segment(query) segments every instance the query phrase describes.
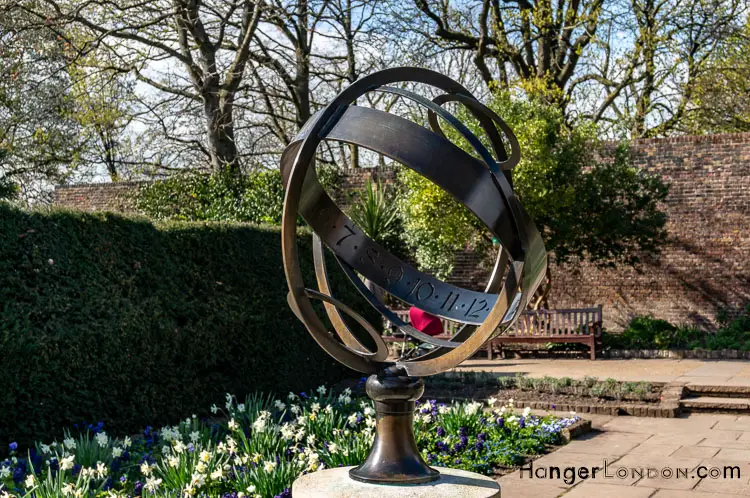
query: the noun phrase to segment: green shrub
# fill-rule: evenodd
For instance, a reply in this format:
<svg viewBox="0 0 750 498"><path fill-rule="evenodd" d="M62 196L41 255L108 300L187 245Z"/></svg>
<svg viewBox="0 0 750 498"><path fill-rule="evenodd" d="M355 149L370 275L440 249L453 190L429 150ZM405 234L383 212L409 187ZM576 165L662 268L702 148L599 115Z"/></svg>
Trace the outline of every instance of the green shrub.
<svg viewBox="0 0 750 498"><path fill-rule="evenodd" d="M728 312L720 311L717 316L720 327L716 332L712 333L688 326L682 326L678 327L664 320L659 320L649 316L642 316L633 318L625 331L620 334L612 334L605 332L603 336L603 344L605 348L614 349L690 349L703 348L711 350L725 349L750 350L750 304L739 315L730 320Z"/></svg>
<svg viewBox="0 0 750 498"><path fill-rule="evenodd" d="M668 345L677 332L677 328L666 320L655 319L649 316L634 317L623 334L627 340L637 348L648 349Z"/></svg>
<svg viewBox="0 0 750 498"><path fill-rule="evenodd" d="M675 343L680 336L680 329L667 321L654 318L650 316L639 316L632 319L627 328L620 334L615 335L611 334L605 334L604 343L605 347L631 349L667 349L670 345Z"/></svg>
<svg viewBox="0 0 750 498"><path fill-rule="evenodd" d="M223 171L209 175L195 171L176 174L166 179L143 185L134 196L134 204L138 212L152 219L167 220L202 221L238 221L280 225L283 207L284 190L280 171L260 169L243 175L238 175L228 171ZM335 190L339 177L339 171L330 167L318 167L319 180L328 191Z"/></svg>
<svg viewBox="0 0 750 498"><path fill-rule="evenodd" d="M0 448L10 440L24 441L58 434L61 428L77 423L104 420L111 429L126 432L150 424L168 424L181 414L199 413L227 391L241 394L251 391L286 392L316 383L335 381L351 373L324 354L287 307L278 229L226 223L151 222L116 215L22 211L0 203L0 376L4 386L0 393ZM380 318L369 309L331 262L332 284L337 296L359 309L374 323ZM300 251L306 283L314 284L310 236L300 236Z"/></svg>

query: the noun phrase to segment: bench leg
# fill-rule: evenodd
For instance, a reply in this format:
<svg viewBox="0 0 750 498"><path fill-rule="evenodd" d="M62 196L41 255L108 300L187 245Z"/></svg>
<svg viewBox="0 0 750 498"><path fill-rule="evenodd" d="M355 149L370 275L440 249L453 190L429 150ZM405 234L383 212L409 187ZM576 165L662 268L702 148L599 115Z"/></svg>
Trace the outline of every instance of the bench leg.
<svg viewBox="0 0 750 498"><path fill-rule="evenodd" d="M487 358L492 361L493 357L492 344L492 340L490 339L487 343Z"/></svg>
<svg viewBox="0 0 750 498"><path fill-rule="evenodd" d="M592 339L590 343L590 360L595 360L596 358L596 339L592 334Z"/></svg>

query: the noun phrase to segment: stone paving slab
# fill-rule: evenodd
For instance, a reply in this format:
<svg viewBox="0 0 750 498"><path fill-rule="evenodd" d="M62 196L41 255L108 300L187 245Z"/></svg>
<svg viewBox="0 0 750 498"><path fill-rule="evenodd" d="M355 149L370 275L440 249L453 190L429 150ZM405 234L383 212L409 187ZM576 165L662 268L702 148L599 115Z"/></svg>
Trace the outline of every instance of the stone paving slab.
<svg viewBox="0 0 750 498"><path fill-rule="evenodd" d="M461 371L484 371L507 375L525 374L532 377L540 377L544 376L580 378L587 376L594 376L602 379L611 377L623 381L680 382L689 385L715 385L750 386L750 363L746 360L655 359L601 359L593 361L582 359L518 359L498 360L474 359L465 361L454 370Z"/></svg>
<svg viewBox="0 0 750 498"><path fill-rule="evenodd" d="M645 441L649 444L654 445L664 445L679 444L682 446L688 446L688 447L696 445L707 438L703 433L688 433L686 434L648 434L651 436Z"/></svg>
<svg viewBox="0 0 750 498"><path fill-rule="evenodd" d="M638 442L612 441L613 440L598 442L592 445L590 440L586 441L574 440L566 445L564 449L570 452L597 455L608 458L612 461L616 457L620 457L629 453L640 444Z"/></svg>
<svg viewBox="0 0 750 498"><path fill-rule="evenodd" d="M742 450L746 449L750 449L750 442L731 441L721 438L710 437L705 439L699 443L699 446L703 446L724 449L738 449Z"/></svg>
<svg viewBox="0 0 750 498"><path fill-rule="evenodd" d="M743 369L745 365L744 361L720 361L718 362L707 362L699 367L692 370L687 375L698 377L722 377L720 376L732 377L740 373Z"/></svg>
<svg viewBox="0 0 750 498"><path fill-rule="evenodd" d="M652 496L651 494L652 498L682 498L686 495L684 491L662 489L657 491ZM689 492L689 498L706 498L718 496L731 496L731 495L711 493L706 493L698 491L694 489Z"/></svg>
<svg viewBox="0 0 750 498"><path fill-rule="evenodd" d="M742 480L750 480L750 461L745 460L743 461L739 461L728 459L721 459L713 457L703 460L700 465L705 467L708 469L715 468L719 469L723 474L726 468L729 476L731 476L735 468L739 467L739 474Z"/></svg>
<svg viewBox="0 0 750 498"><path fill-rule="evenodd" d="M653 488L640 487L627 487L610 484L601 484L592 481L583 483L564 495L567 498L602 498L602 496L607 496L627 498L648 498L657 490Z"/></svg>
<svg viewBox="0 0 750 498"><path fill-rule="evenodd" d="M556 481L523 479L519 479L517 476L513 475L502 477L498 479L501 489L501 497L520 498L533 498L556 497L562 495L569 488L557 485Z"/></svg>
<svg viewBox="0 0 750 498"><path fill-rule="evenodd" d="M746 449L727 448L721 448L719 452L713 457L720 460L730 460L737 461L746 462L750 461L750 448Z"/></svg>
<svg viewBox="0 0 750 498"><path fill-rule="evenodd" d="M746 482L738 482L733 480L719 479L704 479L696 486L695 490L706 493L710 493L716 496L721 493L731 495L735 495L746 496L750 495L750 483Z"/></svg>
<svg viewBox="0 0 750 498"><path fill-rule="evenodd" d="M717 424L716 429L722 430L737 431L741 431L750 432L750 417L739 417L734 420L722 420Z"/></svg>
<svg viewBox="0 0 750 498"><path fill-rule="evenodd" d="M712 458L719 452L719 448L704 446L705 447L697 446L681 446L676 451L669 455L670 456L676 458Z"/></svg>
<svg viewBox="0 0 750 498"><path fill-rule="evenodd" d="M554 467L601 468L607 459L607 477L601 469L596 478L580 479L567 483L555 478L530 478L527 471L522 479L517 471L499 479L502 489L502 496L538 498L553 497L618 497L690 498L750 496L750 431L725 429L746 426L750 421L750 416L703 414L692 414L686 417L674 419L661 419L630 417L611 417L600 421L599 429L573 441L564 447L533 462L533 469ZM739 467L740 479L700 477L697 469L718 469L722 474L725 467ZM663 474L665 468L671 469L671 473ZM649 476L647 468L655 469Z"/></svg>
<svg viewBox="0 0 750 498"><path fill-rule="evenodd" d="M599 475L593 479L580 479L568 484L560 480L520 478L518 471L500 478L503 496L514 498L575 497L607 497L692 498L750 496L750 416L726 414L697 414L673 419L582 415L591 419L594 431L573 441L566 446L533 462L534 467L601 467L606 458L609 477ZM505 375L521 373L535 377L545 376L581 378L585 376L623 380L682 383L688 385L713 386L750 386L750 362L739 360L655 359L559 360L474 360L466 362L457 370L483 370ZM741 479L700 477L696 472L700 467L722 469L726 467L740 467ZM660 476L644 476L632 473L633 468L684 469L689 473L679 479ZM624 478L614 477L620 468Z"/></svg>
<svg viewBox="0 0 750 498"><path fill-rule="evenodd" d="M637 445L630 453L632 455L641 455L649 457L667 457L674 454L680 450L683 449L681 444L677 443L665 444L644 444ZM704 451L709 450L713 451L713 454L708 455L704 454L699 457L700 458L712 457L715 452L713 448L703 448ZM680 455L684 458L694 458L697 456L689 455Z"/></svg>
<svg viewBox="0 0 750 498"><path fill-rule="evenodd" d="M671 380L670 382L681 382L688 386L695 385L715 385L713 386L729 385L732 377L727 375L725 376L691 376L679 376Z"/></svg>

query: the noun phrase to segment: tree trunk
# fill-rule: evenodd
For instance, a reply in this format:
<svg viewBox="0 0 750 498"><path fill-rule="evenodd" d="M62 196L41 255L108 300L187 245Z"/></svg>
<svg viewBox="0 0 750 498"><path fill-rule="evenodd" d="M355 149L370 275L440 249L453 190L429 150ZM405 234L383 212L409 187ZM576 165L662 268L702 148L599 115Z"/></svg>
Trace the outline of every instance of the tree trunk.
<svg viewBox="0 0 750 498"><path fill-rule="evenodd" d="M217 90L204 97L204 110L206 118L207 138L207 148L210 155L212 172L217 172L225 168L236 173L239 169L238 153L234 135L233 118L232 114L233 108L231 97L219 98Z"/></svg>

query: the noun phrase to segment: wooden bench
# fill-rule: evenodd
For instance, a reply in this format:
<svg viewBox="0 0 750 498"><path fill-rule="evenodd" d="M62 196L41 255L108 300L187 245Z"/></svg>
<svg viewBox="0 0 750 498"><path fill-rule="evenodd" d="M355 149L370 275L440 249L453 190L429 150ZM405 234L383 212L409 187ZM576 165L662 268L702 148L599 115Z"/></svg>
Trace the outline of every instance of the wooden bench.
<svg viewBox="0 0 750 498"><path fill-rule="evenodd" d="M600 305L595 308L561 309L546 310L546 309L525 311L519 318L513 329L492 339L486 343L488 358L492 360L494 347L509 343L579 343L588 344L590 349L590 359L595 360L597 348L601 346L602 323L602 306Z"/></svg>
<svg viewBox="0 0 750 498"><path fill-rule="evenodd" d="M590 359L595 359L597 349L601 346L602 323L602 305L595 308L540 310L530 310L523 312L514 326L511 330L488 341L485 345L488 359L493 359L493 351L495 347L502 348L502 344L513 343L579 343L588 344L590 349ZM443 339L450 339L460 327L459 323L442 319L445 333L436 337ZM384 341L388 343L402 343L402 353L405 345L410 340L403 333L396 331L383 337ZM404 321L409 322L408 310L393 310ZM386 327L391 328L390 324L386 322Z"/></svg>

